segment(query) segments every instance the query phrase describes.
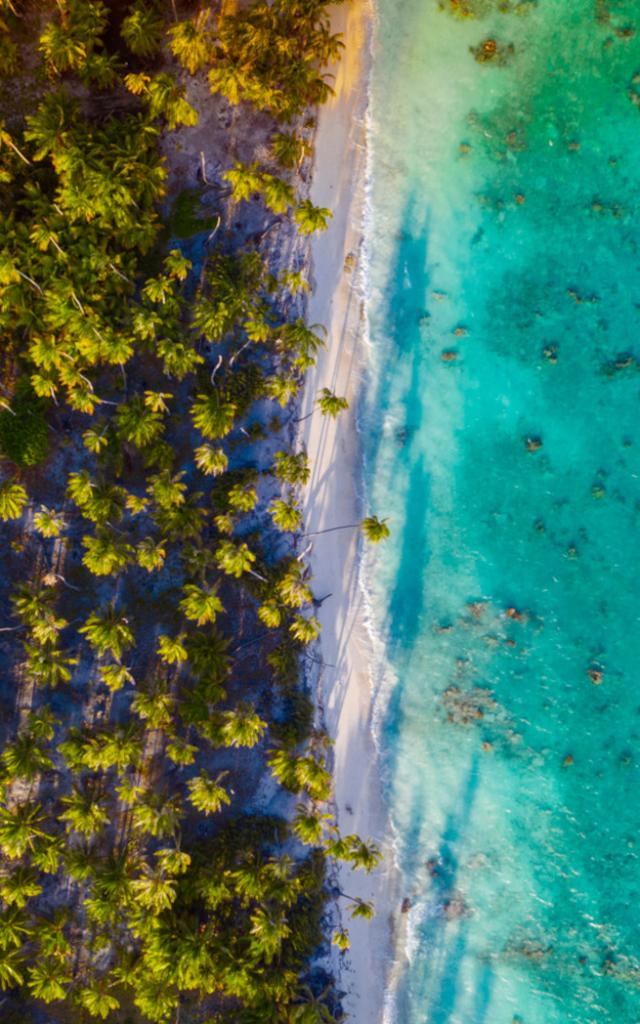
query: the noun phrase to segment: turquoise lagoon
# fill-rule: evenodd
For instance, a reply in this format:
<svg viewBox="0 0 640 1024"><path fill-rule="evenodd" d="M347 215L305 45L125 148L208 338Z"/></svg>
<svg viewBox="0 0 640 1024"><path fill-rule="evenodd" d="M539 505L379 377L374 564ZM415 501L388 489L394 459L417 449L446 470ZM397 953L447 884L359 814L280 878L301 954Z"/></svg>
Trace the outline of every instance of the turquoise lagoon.
<svg viewBox="0 0 640 1024"><path fill-rule="evenodd" d="M457 17L449 0L378 0L372 89L370 210L367 232L371 369L362 409L367 499L376 512L390 517L394 535L371 559L367 569L373 621L386 649L377 706L378 734L404 895L408 896L404 966L388 1007L388 1019L407 1024L635 1024L640 1021L640 12L638 3L573 0L497 3L467 0L476 17Z"/></svg>

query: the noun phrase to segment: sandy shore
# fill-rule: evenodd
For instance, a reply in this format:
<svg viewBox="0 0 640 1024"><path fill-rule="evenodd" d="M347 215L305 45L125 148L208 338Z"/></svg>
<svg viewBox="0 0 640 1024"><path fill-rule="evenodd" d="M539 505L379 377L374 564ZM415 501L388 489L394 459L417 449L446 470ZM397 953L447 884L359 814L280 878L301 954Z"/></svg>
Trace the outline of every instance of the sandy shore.
<svg viewBox="0 0 640 1024"><path fill-rule="evenodd" d="M307 532L358 522L362 515L360 495L361 456L355 414L365 355L359 257L361 249L366 177L366 121L371 40L373 23L369 0L356 0L335 9L334 30L342 33L346 48L335 76L335 95L321 110L316 139L316 161L311 196L314 203L331 208L334 216L329 229L315 239L313 250L313 293L309 303L309 323L323 323L328 329L327 346L308 378L301 414L309 412L319 389L325 386L349 399L351 407L334 421L317 413L304 422L300 438L308 448L313 473L304 499ZM376 751L371 730L372 694L372 655L359 576L359 530L346 529L314 537L310 559L316 596L331 594L316 613L322 625L318 694L334 744L334 793L341 831L375 839L383 849L389 832L382 800ZM390 956L392 930L399 900L393 886L390 857L385 857L385 865L369 876L343 867L337 882L343 892L376 902L375 921L351 920L345 899L339 901L342 921L351 935L351 950L345 954L335 953L340 987L345 992L344 1009L354 1024L375 1024L382 1019L384 987Z"/></svg>

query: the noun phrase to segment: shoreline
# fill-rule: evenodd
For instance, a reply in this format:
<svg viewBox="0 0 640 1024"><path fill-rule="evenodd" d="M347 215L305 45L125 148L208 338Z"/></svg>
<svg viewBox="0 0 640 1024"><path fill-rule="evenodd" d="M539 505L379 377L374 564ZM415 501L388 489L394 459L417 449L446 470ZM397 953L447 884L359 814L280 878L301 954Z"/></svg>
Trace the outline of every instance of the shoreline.
<svg viewBox="0 0 640 1024"><path fill-rule="evenodd" d="M336 71L334 93L319 111L310 199L317 205L330 207L334 215L327 230L312 242L312 291L308 303L308 320L327 327L327 343L306 380L299 415L310 413L318 391L324 386L349 399L349 408L335 420L316 414L305 421L298 435L308 450L312 475L303 495L306 531L311 532L357 522L362 518L362 451L357 425L357 404L366 362L364 303L360 292L367 174L367 119L374 14L371 0L354 0L333 10L332 30L342 33L346 47ZM360 531L344 529L314 537L309 559L317 596L332 595L315 611L322 628L318 650L323 663L313 674L317 702L331 739L335 813L341 831L373 839L384 853L383 864L369 875L341 864L333 881L344 893L376 903L374 920L351 919L344 898L336 900L340 925L348 929L352 948L344 954L332 946L332 963L344 1009L353 1024L377 1024L383 1020L385 983L392 968L393 937L399 905L388 816L382 797L379 760L372 728L373 700L373 652L362 585Z"/></svg>

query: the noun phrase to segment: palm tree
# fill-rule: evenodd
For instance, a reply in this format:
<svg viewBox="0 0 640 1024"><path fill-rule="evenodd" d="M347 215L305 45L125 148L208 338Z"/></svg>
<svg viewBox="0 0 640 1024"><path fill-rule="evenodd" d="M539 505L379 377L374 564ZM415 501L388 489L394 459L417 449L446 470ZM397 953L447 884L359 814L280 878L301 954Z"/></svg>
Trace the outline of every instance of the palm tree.
<svg viewBox="0 0 640 1024"><path fill-rule="evenodd" d="M40 506L40 510L34 514L34 529L45 538L58 538L67 525L63 514L45 506Z"/></svg>
<svg viewBox="0 0 640 1024"><path fill-rule="evenodd" d="M225 805L230 805L231 799L229 793L220 785L221 781L229 772L221 772L213 779L204 772L188 781L189 798L192 804L206 815L218 812Z"/></svg>
<svg viewBox="0 0 640 1024"><path fill-rule="evenodd" d="M118 537L111 531L101 529L93 536L86 536L82 539L82 543L86 550L82 560L84 565L95 575L109 575L120 572L130 561L134 550L131 544Z"/></svg>
<svg viewBox="0 0 640 1024"><path fill-rule="evenodd" d="M22 969L24 961L24 955L18 950L13 950L2 953L4 954L0 958L0 990L4 991L15 987L22 986L24 981L24 974Z"/></svg>
<svg viewBox="0 0 640 1024"><path fill-rule="evenodd" d="M320 408L322 415L335 419L341 411L345 410L350 406L346 398L335 395L329 388L325 387L321 389L320 397L316 399L316 403ZM302 422L313 414L312 412L300 418L295 422Z"/></svg>
<svg viewBox="0 0 640 1024"><path fill-rule="evenodd" d="M217 585L207 588L200 587L194 584L188 584L183 587L184 597L181 601L179 606L189 620L194 621L200 626L208 622L213 623L219 613L224 611L222 603L217 595Z"/></svg>
<svg viewBox="0 0 640 1024"><path fill-rule="evenodd" d="M290 169L297 167L305 156L309 155L310 148L304 139L292 132L277 132L272 138L271 143L274 155L279 164L284 167Z"/></svg>
<svg viewBox="0 0 640 1024"><path fill-rule="evenodd" d="M312 616L308 619L297 613L293 618L288 630L294 638L303 644L307 645L316 640L320 632L320 625L316 618Z"/></svg>
<svg viewBox="0 0 640 1024"><path fill-rule="evenodd" d="M156 540L152 537L145 537L138 545L136 549L136 558L139 565L150 573L162 569L166 558L166 542L163 540Z"/></svg>
<svg viewBox="0 0 640 1024"><path fill-rule="evenodd" d="M161 867L152 871L146 864L142 875L133 881L132 888L137 902L143 907L155 914L159 914L163 911L171 908L177 896L175 879L167 876Z"/></svg>
<svg viewBox="0 0 640 1024"><path fill-rule="evenodd" d="M302 522L302 514L300 508L293 502L291 494L288 502L281 499L274 499L269 506L269 511L277 528L285 532L295 532L300 529Z"/></svg>
<svg viewBox="0 0 640 1024"><path fill-rule="evenodd" d="M388 527L386 519L380 519L375 516L369 516L362 520L361 527L364 535L366 539L373 543L377 543L390 537L390 528Z"/></svg>
<svg viewBox="0 0 640 1024"><path fill-rule="evenodd" d="M37 937L40 953L48 957L63 959L71 953L71 945L65 934L65 928L69 921L69 911L65 908L56 912L51 920L39 919L37 926Z"/></svg>
<svg viewBox="0 0 640 1024"><path fill-rule="evenodd" d="M290 935L291 930L283 913L271 915L266 908L258 907L251 916L251 925L250 932L252 937L249 949L254 956L269 963L279 954L283 941Z"/></svg>
<svg viewBox="0 0 640 1024"><path fill-rule="evenodd" d="M170 508L185 504L186 500L185 493L188 487L183 481L184 471L173 475L169 470L165 469L149 478L149 483L147 491L159 508Z"/></svg>
<svg viewBox="0 0 640 1024"><path fill-rule="evenodd" d="M2 752L1 759L3 764L10 776L15 779L20 778L31 781L41 772L53 768L53 761L47 756L39 745L35 736L29 732L25 732L12 743L7 745Z"/></svg>
<svg viewBox="0 0 640 1024"><path fill-rule="evenodd" d="M99 673L101 681L106 685L111 692L115 692L121 689L127 683L135 683L134 678L129 668L120 664L109 664L100 666Z"/></svg>
<svg viewBox="0 0 640 1024"><path fill-rule="evenodd" d="M166 751L167 757L175 764L183 766L193 764L198 752L198 747L189 743L184 738L176 737L167 744Z"/></svg>
<svg viewBox="0 0 640 1024"><path fill-rule="evenodd" d="M6 909L0 913L0 950L4 953L12 948L18 948L22 946L26 938L32 934L32 928L29 924L26 915L19 909L14 907Z"/></svg>
<svg viewBox="0 0 640 1024"><path fill-rule="evenodd" d="M274 458L274 463L272 471L275 476L282 481L291 485L305 485L308 481L310 477L310 469L306 450L295 453L288 453L280 451L276 452Z"/></svg>
<svg viewBox="0 0 640 1024"><path fill-rule="evenodd" d="M92 612L83 626L79 628L79 632L84 635L100 657L109 653L119 662L125 650L132 646L135 638L126 616L123 612L116 611L113 607L108 607L103 613Z"/></svg>
<svg viewBox="0 0 640 1024"><path fill-rule="evenodd" d="M25 488L14 480L9 480L0 486L0 519L5 521L10 520L19 519L28 501L28 496Z"/></svg>
<svg viewBox="0 0 640 1024"><path fill-rule="evenodd" d="M270 629L274 629L279 628L282 623L282 610L274 598L269 598L262 603L258 609L258 616L261 622Z"/></svg>
<svg viewBox="0 0 640 1024"><path fill-rule="evenodd" d="M261 189L265 203L270 210L277 215L285 214L295 201L295 192L291 185L280 178L269 174L261 174Z"/></svg>
<svg viewBox="0 0 640 1024"><path fill-rule="evenodd" d="M136 56L146 58L153 56L159 49L162 41L163 23L154 4L150 4L144 0L134 0L121 26L120 32L129 50Z"/></svg>
<svg viewBox="0 0 640 1024"><path fill-rule="evenodd" d="M66 974L59 960L42 958L29 968L29 979L27 983L29 989L34 997L47 1003L65 999L67 994L65 986L71 985L71 975Z"/></svg>
<svg viewBox="0 0 640 1024"><path fill-rule="evenodd" d="M177 637L171 637L164 634L159 636L158 645L158 653L162 661L168 664L179 664L187 660L188 653L184 643L186 633L180 633Z"/></svg>
<svg viewBox="0 0 640 1024"><path fill-rule="evenodd" d="M135 826L155 837L173 835L178 827L180 819L179 801L177 797L165 799L159 794L152 793L147 795L145 799L136 804L133 809L133 820Z"/></svg>
<svg viewBox="0 0 640 1024"><path fill-rule="evenodd" d="M69 828L86 837L92 836L103 829L109 822L109 816L99 798L88 789L79 789L74 787L70 795L62 798L62 802L66 809L59 816L60 820L67 822Z"/></svg>
<svg viewBox="0 0 640 1024"><path fill-rule="evenodd" d="M333 216L329 209L314 206L310 200L304 199L294 211L293 217L301 234L305 235L324 230L327 228L329 219Z"/></svg>
<svg viewBox="0 0 640 1024"><path fill-rule="evenodd" d="M194 18L182 21L168 30L169 42L169 47L173 55L188 72L193 75L210 63L215 56L213 35L207 29L207 24L210 14L210 9L206 8L197 13Z"/></svg>
<svg viewBox="0 0 640 1024"><path fill-rule="evenodd" d="M225 472L228 467L228 459L222 448L213 446L209 444L204 444L195 448L194 453L196 465L206 475L218 476Z"/></svg>
<svg viewBox="0 0 640 1024"><path fill-rule="evenodd" d="M366 539L373 543L377 543L389 537L391 532L386 519L380 519L375 516L369 516L356 523L331 527L315 531L309 531L303 536L315 536L347 529L361 529Z"/></svg>
<svg viewBox="0 0 640 1024"><path fill-rule="evenodd" d="M303 577L305 569L295 560L289 564L284 573L276 582L276 589L278 596L287 607L298 608L312 601L313 597L310 587Z"/></svg>
<svg viewBox="0 0 640 1024"><path fill-rule="evenodd" d="M253 747L260 741L267 727L267 723L261 719L253 706L241 702L236 708L222 712L219 728L219 733L221 741L224 746L237 747Z"/></svg>
<svg viewBox="0 0 640 1024"><path fill-rule="evenodd" d="M116 434L122 442L129 442L139 448L144 448L150 445L160 437L164 430L163 414L155 407L149 405L144 397L136 394L128 403L124 403L119 406L116 415Z"/></svg>
<svg viewBox="0 0 640 1024"><path fill-rule="evenodd" d="M109 992L109 984L107 979L94 980L88 985L79 990L77 997L79 1004L94 1018L106 1019L112 1011L118 1010L120 1004L117 998Z"/></svg>
<svg viewBox="0 0 640 1024"><path fill-rule="evenodd" d="M258 503L258 496L255 487L251 485L234 484L227 493L227 499L232 509L238 512L245 513L252 511Z"/></svg>
<svg viewBox="0 0 640 1024"><path fill-rule="evenodd" d="M248 166L237 162L232 169L226 172L223 176L230 184L232 189L234 201L238 202L244 200L250 199L253 194L260 191L262 182L257 162Z"/></svg>
<svg viewBox="0 0 640 1024"><path fill-rule="evenodd" d="M250 550L246 543L242 543L237 545L230 541L222 541L218 546L215 553L216 561L220 568L227 574L239 578L246 572L250 572L252 564L256 561L256 556Z"/></svg>
<svg viewBox="0 0 640 1024"><path fill-rule="evenodd" d="M37 804L23 803L12 808L0 807L0 847L5 855L10 859L18 859L35 848L38 840L47 834L40 828L40 823L44 820L44 816L41 812L41 805Z"/></svg>
<svg viewBox="0 0 640 1024"><path fill-rule="evenodd" d="M328 822L332 820L332 815L328 814L322 814L314 809L308 808L303 804L299 804L296 809L297 812L293 820L293 831L297 838L304 844L314 846L320 846L322 842L324 826Z"/></svg>
<svg viewBox="0 0 640 1024"><path fill-rule="evenodd" d="M29 900L41 894L44 887L39 883L37 872L30 867L20 866L12 873L0 877L0 895L7 906L22 909L26 906Z"/></svg>
<svg viewBox="0 0 640 1024"><path fill-rule="evenodd" d="M225 436L232 430L237 412L237 407L235 403L223 400L215 390L208 395L199 394L192 408L192 416L194 424L207 440L217 439Z"/></svg>
<svg viewBox="0 0 640 1024"><path fill-rule="evenodd" d="M149 692L141 691L137 693L131 705L131 710L138 714L143 721L147 722L149 729L170 729L175 713L175 698L168 693L157 690L153 690Z"/></svg>
<svg viewBox="0 0 640 1024"><path fill-rule="evenodd" d="M61 683L69 682L72 676L72 667L78 664L78 658L71 656L62 649L50 643L37 646L30 644L25 644L25 652L27 656L25 663L25 669L28 676L39 685L55 688Z"/></svg>

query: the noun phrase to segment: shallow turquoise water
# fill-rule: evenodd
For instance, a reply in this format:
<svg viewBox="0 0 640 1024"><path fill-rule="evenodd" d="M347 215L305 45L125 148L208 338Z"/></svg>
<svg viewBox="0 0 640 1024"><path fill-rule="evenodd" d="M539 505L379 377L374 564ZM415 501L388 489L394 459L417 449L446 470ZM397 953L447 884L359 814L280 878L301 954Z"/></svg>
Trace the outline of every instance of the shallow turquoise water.
<svg viewBox="0 0 640 1024"><path fill-rule="evenodd" d="M637 3L560 0L504 4L477 1L478 18L454 18L448 0L380 0L373 80L371 220L368 228L371 371L363 412L368 497L376 512L392 517L393 536L368 567L374 619L386 646L387 668L379 707L380 739L404 890L413 903L407 917L408 959L393 1001L399 1024L632 1024L640 1023L640 755L640 531L640 75L640 10ZM498 41L498 56L481 64L470 50L489 38Z"/></svg>

